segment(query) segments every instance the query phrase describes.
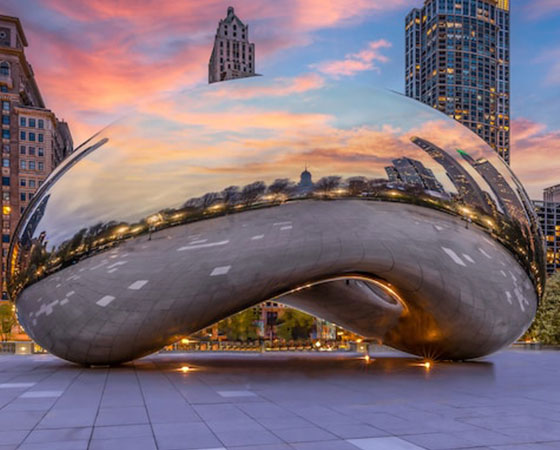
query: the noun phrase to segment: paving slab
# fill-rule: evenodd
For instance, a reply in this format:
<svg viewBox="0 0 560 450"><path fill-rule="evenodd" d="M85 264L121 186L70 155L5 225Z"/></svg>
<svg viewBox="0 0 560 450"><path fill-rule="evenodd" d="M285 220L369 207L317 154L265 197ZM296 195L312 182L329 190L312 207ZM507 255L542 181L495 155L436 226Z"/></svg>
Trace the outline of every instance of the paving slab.
<svg viewBox="0 0 560 450"><path fill-rule="evenodd" d="M419 364L420 360L398 352L374 353L368 365L358 353L163 353L117 367L92 369L73 365L49 355L31 356L0 355L0 379L7 387L0 389L4 399L0 404L0 450L156 449L161 450L247 449L258 450L403 450L422 449L437 450L467 448L488 449L560 449L560 399L556 394L560 369L560 352L515 350L509 349L478 361L459 363L437 363L429 370ZM184 374L178 369L186 364L194 369Z"/></svg>

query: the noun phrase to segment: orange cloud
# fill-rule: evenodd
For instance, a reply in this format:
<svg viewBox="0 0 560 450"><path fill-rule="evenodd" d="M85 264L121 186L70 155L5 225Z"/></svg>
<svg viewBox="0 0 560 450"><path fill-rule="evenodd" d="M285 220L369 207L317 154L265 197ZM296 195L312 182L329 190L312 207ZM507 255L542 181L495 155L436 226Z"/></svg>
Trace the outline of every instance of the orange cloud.
<svg viewBox="0 0 560 450"><path fill-rule="evenodd" d="M227 86L207 92L209 97L227 97L231 99L249 99L259 97L274 97L285 96L293 94L300 94L309 91L318 89L324 86L325 80L320 75L313 73L308 73L290 79L284 78L276 79L274 84L263 86L248 86L245 88L240 88L233 90Z"/></svg>
<svg viewBox="0 0 560 450"><path fill-rule="evenodd" d="M560 131L550 131L543 125L527 119L517 119L512 122L512 167L523 183L532 198L537 199L542 199L542 190L546 187L560 183L560 148Z"/></svg>
<svg viewBox="0 0 560 450"><path fill-rule="evenodd" d="M350 76L362 71L372 70L379 71L379 67L375 64L376 62L385 63L390 60L379 51L382 49L392 47L391 43L383 39L379 40L370 42L366 48L357 53L349 54L342 60L336 60L326 61L313 66L323 73L337 78L341 76Z"/></svg>
<svg viewBox="0 0 560 450"><path fill-rule="evenodd" d="M82 1L67 0L46 0L34 3L32 12L27 1L9 2L4 7L4 13L21 17L31 45L27 50L28 58L32 63L47 105L70 123L77 144L86 139L88 130L100 128L141 100L148 100L164 92L172 94L192 85L206 82L208 60L217 24L225 15L229 2L224 0L206 0L202 3L194 0L95 0ZM262 63L284 49L309 44L313 32L321 29L343 26L361 21L373 13L377 14L413 5L414 0L356 0L350 3L337 0L284 0L280 1L241 2L236 9L241 18L250 24L250 38L257 43L257 71ZM318 76L303 75L292 81L284 80L284 87L264 94L272 96L303 92L320 86L322 82Z"/></svg>

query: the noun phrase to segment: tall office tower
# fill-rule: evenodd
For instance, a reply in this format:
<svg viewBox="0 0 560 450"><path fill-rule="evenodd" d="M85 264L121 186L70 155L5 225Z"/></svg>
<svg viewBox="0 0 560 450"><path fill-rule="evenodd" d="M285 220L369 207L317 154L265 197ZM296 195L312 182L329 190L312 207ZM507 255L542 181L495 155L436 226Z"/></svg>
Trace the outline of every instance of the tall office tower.
<svg viewBox="0 0 560 450"><path fill-rule="evenodd" d="M220 20L215 37L214 45L209 63L209 70L208 81L211 83L233 79L246 77L255 76L255 48L254 43L249 43L249 34L248 25L244 25L242 21L236 16L233 7L228 7L226 19Z"/></svg>
<svg viewBox="0 0 560 450"><path fill-rule="evenodd" d="M421 101L456 119L474 131L491 146L509 163L510 159L510 103L509 0L425 0L423 7L411 11L406 18L406 33L405 75L406 95Z"/></svg>
<svg viewBox="0 0 560 450"><path fill-rule="evenodd" d="M29 45L18 17L0 16L0 88L2 143L2 261L1 282L2 300L7 299L5 270L7 265L7 256L11 235L16 226L21 214L45 179L52 171L72 150L73 146L71 134L67 124L58 120L53 112L46 108L35 79L33 71L24 54L24 48Z"/></svg>

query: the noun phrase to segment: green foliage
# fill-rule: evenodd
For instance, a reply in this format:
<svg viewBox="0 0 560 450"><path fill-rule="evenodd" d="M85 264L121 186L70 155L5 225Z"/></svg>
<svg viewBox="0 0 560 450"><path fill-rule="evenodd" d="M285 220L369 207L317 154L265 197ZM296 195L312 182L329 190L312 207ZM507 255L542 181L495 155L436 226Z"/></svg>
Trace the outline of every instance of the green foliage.
<svg viewBox="0 0 560 450"><path fill-rule="evenodd" d="M560 345L560 273L556 273L548 278L544 295L536 315L534 322L524 337L526 339L530 339L548 345Z"/></svg>
<svg viewBox="0 0 560 450"><path fill-rule="evenodd" d="M284 311L276 331L278 337L287 341L292 340L307 339L309 338L314 326L314 321L313 317L305 313L289 308Z"/></svg>
<svg viewBox="0 0 560 450"><path fill-rule="evenodd" d="M2 341L6 341L10 339L12 328L17 324L15 314L12 303L7 301L2 301L0 304L0 330Z"/></svg>
<svg viewBox="0 0 560 450"><path fill-rule="evenodd" d="M255 324L255 313L252 308L234 315L220 322L219 325L220 333L224 333L229 341L238 341L257 340L257 332Z"/></svg>

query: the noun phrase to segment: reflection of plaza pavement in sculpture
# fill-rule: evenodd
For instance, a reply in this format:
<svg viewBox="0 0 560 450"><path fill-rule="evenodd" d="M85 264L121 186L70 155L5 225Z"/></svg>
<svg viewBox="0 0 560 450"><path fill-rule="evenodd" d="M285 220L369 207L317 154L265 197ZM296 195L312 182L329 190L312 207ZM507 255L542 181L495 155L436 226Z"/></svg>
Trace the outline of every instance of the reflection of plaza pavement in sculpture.
<svg viewBox="0 0 560 450"><path fill-rule="evenodd" d="M405 204L358 201L301 201L270 208L236 214L167 229L154 233L150 241L144 236L124 242L117 248L91 257L27 288L18 300L18 314L32 337L58 356L78 362L103 363L129 360L157 350L163 346L245 308L308 283L347 274L373 277L391 285L405 302L407 311L393 316L393 321L382 320L383 304L353 297L352 293L361 289L357 280L348 285L348 301L337 296L317 298L311 308L304 292L288 297L287 303L306 309L371 338L381 338L386 343L413 353L461 359L480 356L496 350L514 340L532 320L536 306L536 296L531 282L510 253L477 228L465 229L464 222L450 215ZM387 311L395 312L395 305L387 305Z"/></svg>

